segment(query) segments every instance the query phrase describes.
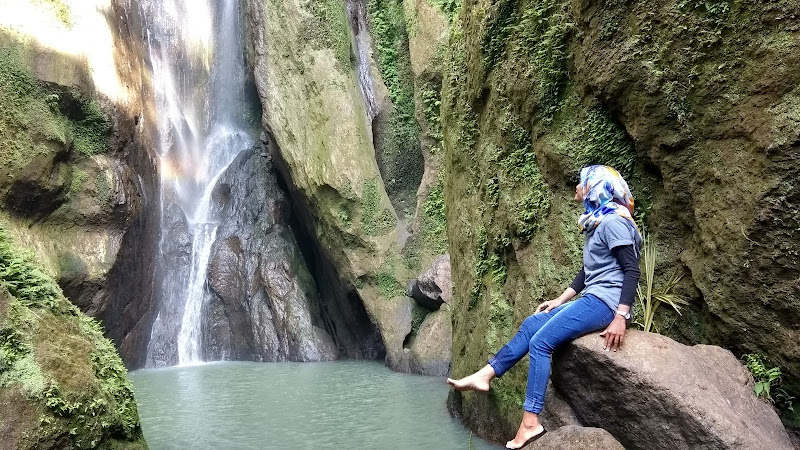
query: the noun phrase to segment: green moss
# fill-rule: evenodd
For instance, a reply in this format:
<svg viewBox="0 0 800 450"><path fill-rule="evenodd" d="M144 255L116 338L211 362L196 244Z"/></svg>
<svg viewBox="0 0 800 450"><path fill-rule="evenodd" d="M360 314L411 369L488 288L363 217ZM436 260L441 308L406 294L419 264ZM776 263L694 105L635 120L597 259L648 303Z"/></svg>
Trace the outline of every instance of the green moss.
<svg viewBox="0 0 800 450"><path fill-rule="evenodd" d="M443 254L447 252L446 219L446 212L443 194L443 184L440 179L430 192L423 205L423 210L424 214L422 228L422 234L426 249L433 254Z"/></svg>
<svg viewBox="0 0 800 450"><path fill-rule="evenodd" d="M420 94L423 110L423 114L428 130L429 137L439 142L443 139L441 127L441 83L429 82L423 85L420 89ZM437 149L435 147L431 149L431 153L436 153Z"/></svg>
<svg viewBox="0 0 800 450"><path fill-rule="evenodd" d="M514 311L512 305L500 294L496 292L490 297L488 323L486 337L486 343L488 351L495 354L511 337L513 332L513 321Z"/></svg>
<svg viewBox="0 0 800 450"><path fill-rule="evenodd" d="M391 211L387 208L380 209L380 200L376 181L366 181L364 184L362 201L361 206L361 223L362 229L367 236L379 236L384 235L392 230L396 225L396 220Z"/></svg>
<svg viewBox="0 0 800 450"><path fill-rule="evenodd" d="M405 294L405 290L395 277L391 268L386 268L376 274L376 282L381 296L387 298L391 298Z"/></svg>
<svg viewBox="0 0 800 450"><path fill-rule="evenodd" d="M415 118L414 77L411 64L406 22L402 1L398 0L370 0L368 4L369 25L376 46L378 67L384 82L388 89L393 108L389 112L387 122L379 131L380 138L376 149L378 163L387 193L395 206L409 206L415 204L415 194L424 173L424 164L419 139L419 129Z"/></svg>
<svg viewBox="0 0 800 450"><path fill-rule="evenodd" d="M509 34L512 30L512 25L516 19L518 1L514 0L500 0L487 11L485 30L482 36L481 48L483 55L484 66L487 70L493 68L497 62L501 60L505 54Z"/></svg>
<svg viewBox="0 0 800 450"><path fill-rule="evenodd" d="M557 0L541 0L525 8L520 21L514 27L514 34L520 37L514 40L512 55L507 61L515 66L521 62L524 66L517 69L524 73L528 73L535 81L539 115L544 122L549 122L562 105L563 92L567 81L567 64L568 56L567 39L574 25L569 18L564 2Z"/></svg>
<svg viewBox="0 0 800 450"><path fill-rule="evenodd" d="M90 155L105 152L108 145L107 141L110 130L110 123L96 101L88 100L76 90L68 90L40 82L22 63L18 49L13 47L0 48L0 136L0 142L5 143L0 149L0 157L4 162L4 166L0 171L11 176L24 167L37 156L50 154L54 147L72 146L80 153Z"/></svg>
<svg viewBox="0 0 800 450"><path fill-rule="evenodd" d="M344 71L349 71L355 66L355 62L351 47L350 28L345 2L338 0L308 0L304 4L312 16L303 22L305 41L314 48L328 48L333 50L336 58L336 62L339 68Z"/></svg>
<svg viewBox="0 0 800 450"><path fill-rule="evenodd" d="M88 179L88 173L82 169L75 167L72 171L72 180L70 184L69 190L69 194L74 195L78 193L83 185Z"/></svg>
<svg viewBox="0 0 800 450"><path fill-rule="evenodd" d="M101 204L107 204L111 200L112 194L112 187L107 175L104 171L97 174L95 181L95 187L98 197L98 202Z"/></svg>
<svg viewBox="0 0 800 450"><path fill-rule="evenodd" d="M431 4L441 10L447 17L451 24L455 19L462 6L463 0L429 0L430 4Z"/></svg>
<svg viewBox="0 0 800 450"><path fill-rule="evenodd" d="M413 340L413 337L417 336L422 324L427 317L431 311L418 303L415 300L412 304L412 310L411 331L410 333Z"/></svg>
<svg viewBox="0 0 800 450"><path fill-rule="evenodd" d="M9 311L0 325L0 389L16 387L33 403L41 406L43 411L39 427L28 432L23 439L26 446L37 447L39 443L66 436L74 448L105 448L122 445L144 447L136 406L131 385L126 378L126 370L112 343L105 338L98 322L85 316L63 296L56 283L35 265L31 256L15 247L0 227L0 294Z"/></svg>

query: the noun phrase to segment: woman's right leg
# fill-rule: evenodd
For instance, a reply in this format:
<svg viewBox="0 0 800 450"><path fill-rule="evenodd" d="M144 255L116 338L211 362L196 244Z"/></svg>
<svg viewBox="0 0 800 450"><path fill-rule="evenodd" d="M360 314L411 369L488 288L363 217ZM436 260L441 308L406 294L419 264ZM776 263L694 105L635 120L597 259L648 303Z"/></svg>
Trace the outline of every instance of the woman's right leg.
<svg viewBox="0 0 800 450"><path fill-rule="evenodd" d="M488 364L473 374L458 380L448 378L446 382L458 390L469 390L488 391L490 382L493 378L502 376L506 372L529 352L529 342L533 335L559 311L570 303L565 303L547 313L543 312L532 315L525 319L516 335L491 358Z"/></svg>

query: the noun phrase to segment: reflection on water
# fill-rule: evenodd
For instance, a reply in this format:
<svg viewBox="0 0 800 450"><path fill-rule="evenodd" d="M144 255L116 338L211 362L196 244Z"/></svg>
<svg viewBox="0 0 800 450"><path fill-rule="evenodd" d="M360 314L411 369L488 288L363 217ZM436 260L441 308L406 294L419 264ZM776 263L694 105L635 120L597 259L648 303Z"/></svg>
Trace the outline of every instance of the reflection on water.
<svg viewBox="0 0 800 450"><path fill-rule="evenodd" d="M417 376L392 372L378 362L340 361L328 363L215 363L197 366L139 370L130 374L133 384L146 439L151 449L289 449L300 448L469 449L499 448L474 436L446 411L445 402L448 390L443 378Z"/></svg>

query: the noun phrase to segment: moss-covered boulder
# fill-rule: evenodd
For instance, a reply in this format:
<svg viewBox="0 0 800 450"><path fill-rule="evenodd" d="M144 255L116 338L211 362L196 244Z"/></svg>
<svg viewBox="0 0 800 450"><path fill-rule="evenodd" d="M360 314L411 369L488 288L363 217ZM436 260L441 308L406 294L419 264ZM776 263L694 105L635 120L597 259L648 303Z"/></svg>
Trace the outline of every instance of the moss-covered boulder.
<svg viewBox="0 0 800 450"><path fill-rule="evenodd" d="M65 298L55 282L31 262L31 257L10 242L4 229L0 228L0 407L0 448L20 448L147 448L142 435L132 388L126 377L126 370L112 343L104 337L99 322L84 315Z"/></svg>
<svg viewBox="0 0 800 450"><path fill-rule="evenodd" d="M463 376L485 364L540 301L557 296L580 268L582 239L575 225L580 209L570 201L580 166L606 163L619 169L632 187L637 207L636 218L658 242L657 284L677 270L683 277L675 290L691 302L681 317L667 312L658 319L660 330L688 343L714 343L740 352L763 352L784 369L785 380L797 386L800 375L797 328L800 295L796 282L800 269L793 255L800 250L797 236L798 176L797 70L798 30L797 2L672 1L638 2L535 0L467 0L451 29L443 89L442 120L445 154L445 198L454 287L454 377ZM505 427L512 434L519 421L527 364L523 363L500 379L489 395L466 395L461 399L473 425L483 422Z"/></svg>

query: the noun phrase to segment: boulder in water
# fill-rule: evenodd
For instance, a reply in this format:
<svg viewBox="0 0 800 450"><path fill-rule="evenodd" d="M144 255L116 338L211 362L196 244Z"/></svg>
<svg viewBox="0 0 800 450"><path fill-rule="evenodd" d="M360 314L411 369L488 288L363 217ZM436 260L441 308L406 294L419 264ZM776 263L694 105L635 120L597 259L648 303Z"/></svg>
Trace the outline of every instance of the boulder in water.
<svg viewBox="0 0 800 450"><path fill-rule="evenodd" d="M602 349L602 339L594 332L564 346L555 356L553 366L553 383L568 401L583 425L605 428L629 448L655 449L702 448L729 449L749 448L792 449L792 443L773 408L754 396L752 377L732 353L719 347L703 345L687 346L660 335L632 330L627 333L624 346L618 352L607 352Z"/></svg>

